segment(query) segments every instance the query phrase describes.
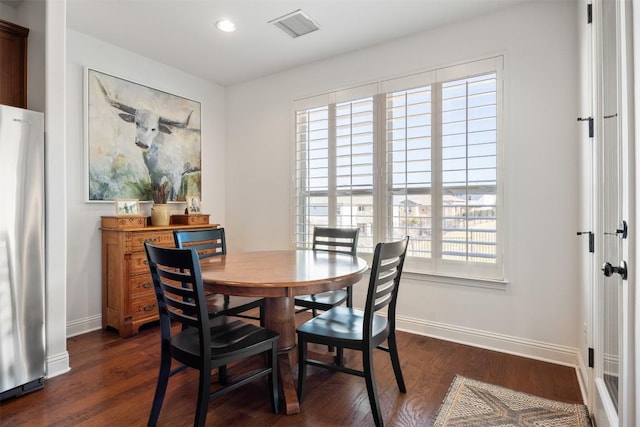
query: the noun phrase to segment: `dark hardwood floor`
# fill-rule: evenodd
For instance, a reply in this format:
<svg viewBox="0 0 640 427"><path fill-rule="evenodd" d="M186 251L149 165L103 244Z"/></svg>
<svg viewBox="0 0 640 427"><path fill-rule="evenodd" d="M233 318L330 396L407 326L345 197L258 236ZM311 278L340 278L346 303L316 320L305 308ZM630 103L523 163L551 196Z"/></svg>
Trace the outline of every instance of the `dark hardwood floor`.
<svg viewBox="0 0 640 427"><path fill-rule="evenodd" d="M71 372L47 380L44 389L0 403L0 425L6 426L142 426L146 424L155 387L159 355L159 332L157 326L150 326L131 338L121 339L114 330L97 331L68 339ZM550 399L571 403L582 403L575 369L421 336L399 332L399 351L408 394L399 393L387 354L378 350L375 358L375 371L385 426L430 426L453 378L457 374ZM305 399L301 406L301 413L294 415L276 415L271 412L267 392L266 381L258 381L209 402L207 425L260 427L265 426L373 426L364 380L360 378L310 367ZM171 378L159 421L159 426L187 426L193 423L198 372L187 370ZM348 365L360 367L360 357L354 353L347 353ZM245 366L230 366L229 375ZM261 363L258 358L251 363Z"/></svg>

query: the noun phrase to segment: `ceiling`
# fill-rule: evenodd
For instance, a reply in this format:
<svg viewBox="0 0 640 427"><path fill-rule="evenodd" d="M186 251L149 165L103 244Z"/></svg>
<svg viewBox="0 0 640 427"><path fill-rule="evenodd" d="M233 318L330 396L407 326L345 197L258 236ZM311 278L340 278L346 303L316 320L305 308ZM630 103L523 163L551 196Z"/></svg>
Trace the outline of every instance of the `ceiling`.
<svg viewBox="0 0 640 427"><path fill-rule="evenodd" d="M375 45L394 39L448 24L531 0L252 0L67 0L67 24L70 28L224 86L228 86L261 77L294 67ZM294 39L267 22L299 9L303 10L318 24L320 30ZM222 18L233 19L238 29L232 33L223 33L215 28L215 22Z"/></svg>

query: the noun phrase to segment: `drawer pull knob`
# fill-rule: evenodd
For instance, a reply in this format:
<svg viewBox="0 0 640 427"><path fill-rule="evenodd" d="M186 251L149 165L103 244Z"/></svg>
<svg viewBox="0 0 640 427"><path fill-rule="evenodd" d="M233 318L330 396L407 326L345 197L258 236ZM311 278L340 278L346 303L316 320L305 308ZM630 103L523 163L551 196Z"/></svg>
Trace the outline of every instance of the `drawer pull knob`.
<svg viewBox="0 0 640 427"><path fill-rule="evenodd" d="M149 304L151 305L144 306L142 309L143 311L148 312L153 310L156 306L155 304Z"/></svg>
<svg viewBox="0 0 640 427"><path fill-rule="evenodd" d="M153 287L153 283L151 282L146 282L144 283L143 283L142 287L148 289Z"/></svg>

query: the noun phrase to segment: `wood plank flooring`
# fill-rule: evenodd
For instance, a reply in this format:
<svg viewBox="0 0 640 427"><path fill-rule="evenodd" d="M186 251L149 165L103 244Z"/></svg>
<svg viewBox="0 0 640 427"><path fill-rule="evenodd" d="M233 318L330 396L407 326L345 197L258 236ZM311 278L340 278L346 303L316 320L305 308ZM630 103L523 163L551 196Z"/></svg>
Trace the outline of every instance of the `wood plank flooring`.
<svg viewBox="0 0 640 427"><path fill-rule="evenodd" d="M71 372L47 380L44 389L0 403L0 425L5 426L146 426L156 381L159 357L159 331L157 326L150 326L132 338L122 339L112 330L93 332L68 339ZM408 393L399 394L387 353L376 351L375 368L379 397L386 426L430 426L453 378L457 374L546 398L571 403L582 403L575 369L407 333L400 332L398 336L400 357ZM364 380L357 377L309 367L306 394L299 415L276 415L271 412L267 392L266 381L258 381L209 402L207 425L248 427L277 426L373 426ZM195 371L187 370L171 378L158 426L187 426L193 424L197 375ZM360 356L347 352L347 366L360 367ZM245 366L230 366L229 375Z"/></svg>

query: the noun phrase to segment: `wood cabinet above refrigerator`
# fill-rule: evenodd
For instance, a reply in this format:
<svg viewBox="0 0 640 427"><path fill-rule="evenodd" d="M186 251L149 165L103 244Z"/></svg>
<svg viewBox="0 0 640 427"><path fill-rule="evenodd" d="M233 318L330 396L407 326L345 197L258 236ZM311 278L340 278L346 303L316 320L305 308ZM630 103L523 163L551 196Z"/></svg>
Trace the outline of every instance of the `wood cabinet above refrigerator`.
<svg viewBox="0 0 640 427"><path fill-rule="evenodd" d="M0 104L8 105L23 108L27 108L27 45L29 29L6 21L0 20L0 64L3 64L0 68Z"/></svg>

